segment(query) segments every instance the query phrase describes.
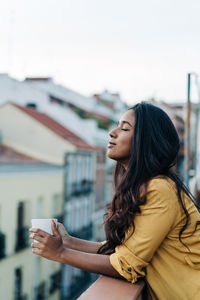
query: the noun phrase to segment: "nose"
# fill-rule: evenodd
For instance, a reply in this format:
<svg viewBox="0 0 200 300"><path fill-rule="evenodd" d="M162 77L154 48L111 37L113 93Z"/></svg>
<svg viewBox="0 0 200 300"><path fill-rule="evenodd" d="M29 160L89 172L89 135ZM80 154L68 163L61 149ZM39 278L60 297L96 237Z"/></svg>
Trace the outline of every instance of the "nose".
<svg viewBox="0 0 200 300"><path fill-rule="evenodd" d="M116 128L115 128L109 132L109 136L114 138L118 137L117 136Z"/></svg>

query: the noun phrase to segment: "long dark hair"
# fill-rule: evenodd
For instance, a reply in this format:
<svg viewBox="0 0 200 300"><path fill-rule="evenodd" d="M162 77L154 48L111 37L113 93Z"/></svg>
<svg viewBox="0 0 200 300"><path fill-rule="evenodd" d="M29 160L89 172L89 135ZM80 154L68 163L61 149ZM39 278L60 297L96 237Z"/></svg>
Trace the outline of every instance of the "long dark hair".
<svg viewBox="0 0 200 300"><path fill-rule="evenodd" d="M181 235L188 225L189 219L189 215L181 196L181 191L184 191L194 203L198 206L194 197L189 190L184 184L182 179L175 170L180 144L179 138L176 130L169 116L161 108L145 102L141 102L131 107L135 118L134 135L128 169L126 170L120 162L117 162L114 174L114 182L115 192L111 203L107 206L107 210L104 216L104 221L106 237L106 243L99 248L97 253L102 254L110 254L114 252L116 246L121 244L126 232L131 225L134 227L134 217L136 213L140 212L139 206L146 203L147 186L149 181L156 176L162 175L172 179L176 184L179 202L185 214L185 223L179 233L179 241L186 246L181 239ZM146 192L141 197L141 188ZM200 223L197 222L196 227Z"/></svg>

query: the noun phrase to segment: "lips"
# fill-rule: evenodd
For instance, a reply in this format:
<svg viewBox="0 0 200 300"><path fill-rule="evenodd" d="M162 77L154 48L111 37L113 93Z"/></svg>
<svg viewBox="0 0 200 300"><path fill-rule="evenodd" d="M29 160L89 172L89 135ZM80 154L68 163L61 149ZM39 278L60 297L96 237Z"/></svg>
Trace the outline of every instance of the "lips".
<svg viewBox="0 0 200 300"><path fill-rule="evenodd" d="M112 140L111 138L109 141L110 144L116 145L117 144L113 141Z"/></svg>
<svg viewBox="0 0 200 300"><path fill-rule="evenodd" d="M116 144L110 141L109 140L108 147L109 148L111 148L115 146Z"/></svg>

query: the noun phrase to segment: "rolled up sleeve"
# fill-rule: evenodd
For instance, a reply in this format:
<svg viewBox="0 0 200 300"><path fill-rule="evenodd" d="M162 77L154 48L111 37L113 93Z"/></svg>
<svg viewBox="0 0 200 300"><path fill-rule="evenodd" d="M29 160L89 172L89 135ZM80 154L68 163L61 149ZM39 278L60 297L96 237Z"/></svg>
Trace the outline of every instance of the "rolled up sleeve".
<svg viewBox="0 0 200 300"><path fill-rule="evenodd" d="M140 258L134 255L134 253L128 249L125 245L123 246L120 245L115 248L115 253L111 254L110 257L110 261L113 267L117 270L119 274L125 278L127 280L133 283L135 283L136 282L138 278L146 276L145 275L145 270L144 268L149 264Z"/></svg>
<svg viewBox="0 0 200 300"><path fill-rule="evenodd" d="M140 206L141 213L136 215L134 219L134 233L127 239L131 231L131 227L125 234L125 238L122 242L122 244L117 246L114 253L110 255L110 262L120 275L130 282L135 283L140 277L144 277L146 273L146 268L150 262L154 254L161 244L171 229L174 223L176 211L174 206L175 198L175 192L164 180L155 179L150 182L147 193L147 199L145 205Z"/></svg>

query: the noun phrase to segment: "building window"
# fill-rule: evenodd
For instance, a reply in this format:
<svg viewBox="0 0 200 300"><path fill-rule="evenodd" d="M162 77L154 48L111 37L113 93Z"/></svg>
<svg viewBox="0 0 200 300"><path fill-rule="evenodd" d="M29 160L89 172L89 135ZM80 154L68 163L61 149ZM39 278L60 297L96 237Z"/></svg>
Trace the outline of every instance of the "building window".
<svg viewBox="0 0 200 300"><path fill-rule="evenodd" d="M6 250L5 252L6 244L6 238L5 233L4 235L1 231L0 234L0 259L4 258L6 255Z"/></svg>
<svg viewBox="0 0 200 300"><path fill-rule="evenodd" d="M18 203L17 212L17 223L16 240L16 246L15 250L17 251L21 250L25 248L29 245L29 241L28 236L29 234L28 229L24 224L24 202L20 202Z"/></svg>
<svg viewBox="0 0 200 300"><path fill-rule="evenodd" d="M0 207L0 259L4 258L5 256L6 239L6 237L4 233L2 232L1 227L2 229L1 224L2 220L2 216L1 205Z"/></svg>
<svg viewBox="0 0 200 300"><path fill-rule="evenodd" d="M50 284L49 293L51 294L55 292L56 290L61 288L61 270L59 270L54 273L50 275Z"/></svg>
<svg viewBox="0 0 200 300"><path fill-rule="evenodd" d="M14 299L16 300L20 300L22 296L22 272L21 268L17 268L16 270L15 268L15 284Z"/></svg>

